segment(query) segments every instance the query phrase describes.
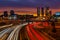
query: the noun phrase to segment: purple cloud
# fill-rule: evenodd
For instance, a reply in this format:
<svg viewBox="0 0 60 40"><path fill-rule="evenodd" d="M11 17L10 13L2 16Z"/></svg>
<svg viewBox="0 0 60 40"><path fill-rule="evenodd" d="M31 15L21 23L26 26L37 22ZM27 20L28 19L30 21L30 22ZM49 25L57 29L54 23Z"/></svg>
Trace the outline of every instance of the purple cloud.
<svg viewBox="0 0 60 40"><path fill-rule="evenodd" d="M38 7L36 6L40 7L45 6L50 6L52 8L60 8L60 4L59 6L60 2L60 0L0 0L0 7Z"/></svg>

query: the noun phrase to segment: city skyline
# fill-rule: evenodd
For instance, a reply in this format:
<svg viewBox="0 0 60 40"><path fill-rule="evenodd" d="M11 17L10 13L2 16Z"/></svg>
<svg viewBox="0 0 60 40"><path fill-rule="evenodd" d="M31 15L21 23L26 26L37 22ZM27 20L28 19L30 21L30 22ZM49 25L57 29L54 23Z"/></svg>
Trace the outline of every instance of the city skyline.
<svg viewBox="0 0 60 40"><path fill-rule="evenodd" d="M9 13L10 10L14 10L17 14L22 14L19 12L23 12L26 13L27 12L29 14L28 12L31 12L31 15L33 13L37 13L36 7L37 8L38 7L42 8L40 7L51 7L49 9L51 10L53 14L56 12L60 12L60 7L59 3L60 5L60 0L37 0L39 1L35 0L0 0L0 13L4 11L8 11Z"/></svg>
<svg viewBox="0 0 60 40"><path fill-rule="evenodd" d="M28 13L35 14L37 13L37 8L25 8L27 7L22 8L18 8L14 7L15 8L11 7L3 7L5 8L0 8L0 13L4 13L2 12L7 11L9 12L10 10L14 10L16 14L21 14L22 12L22 14L26 13L30 14ZM57 12L60 12L60 9L53 9L49 8L52 12L53 14ZM3 9L4 9L4 10L3 11Z"/></svg>

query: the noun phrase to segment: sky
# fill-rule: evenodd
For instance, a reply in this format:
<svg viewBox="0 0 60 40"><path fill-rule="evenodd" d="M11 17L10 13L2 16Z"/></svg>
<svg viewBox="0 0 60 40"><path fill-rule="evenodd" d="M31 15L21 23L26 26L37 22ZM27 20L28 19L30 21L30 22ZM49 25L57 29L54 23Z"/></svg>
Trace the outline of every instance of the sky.
<svg viewBox="0 0 60 40"><path fill-rule="evenodd" d="M54 8L57 9L55 8L59 9L60 7L60 0L0 0L0 7L42 7L49 6L50 8Z"/></svg>
<svg viewBox="0 0 60 40"><path fill-rule="evenodd" d="M38 12L36 11L36 7L44 7L48 6L51 7L49 8L53 10L51 10L53 14L56 12L60 12L60 0L0 0L0 12L4 12L5 10L10 11L12 9L16 11L17 11L24 12L22 11L26 12L24 11L29 12L29 11L34 13ZM4 10L3 11L3 9L4 9ZM20 12L18 12L18 13L19 13Z"/></svg>

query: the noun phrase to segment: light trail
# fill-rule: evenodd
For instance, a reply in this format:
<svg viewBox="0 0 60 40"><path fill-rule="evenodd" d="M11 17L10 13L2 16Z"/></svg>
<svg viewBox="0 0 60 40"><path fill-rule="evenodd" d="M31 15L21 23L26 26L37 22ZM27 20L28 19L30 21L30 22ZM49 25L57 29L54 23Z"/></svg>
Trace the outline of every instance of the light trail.
<svg viewBox="0 0 60 40"><path fill-rule="evenodd" d="M12 39L14 35L17 30L22 28L24 26L28 24L29 23L26 23L18 25L17 26L11 33L8 37L7 40L12 40Z"/></svg>
<svg viewBox="0 0 60 40"><path fill-rule="evenodd" d="M27 25L26 28L28 34L30 39L32 40L36 40L36 39L40 40L44 40L45 39L42 35L41 37L41 33L40 35L36 30L33 29L35 25L37 27L38 26L38 28L41 27L40 25L39 27L39 24L42 24L42 27L44 26L48 26L47 27L50 25L46 22L43 23L43 22L38 23L40 22L35 22L35 23Z"/></svg>
<svg viewBox="0 0 60 40"><path fill-rule="evenodd" d="M28 25L27 27L26 25L26 28L28 35L30 39L31 40L36 40L31 32Z"/></svg>
<svg viewBox="0 0 60 40"><path fill-rule="evenodd" d="M9 33L14 29L12 28L8 28L0 32L0 39L4 34Z"/></svg>
<svg viewBox="0 0 60 40"><path fill-rule="evenodd" d="M29 25L30 29L34 35L35 35L38 40L43 40L45 39L41 37L43 36L41 36L33 29L33 25L29 24L31 25Z"/></svg>
<svg viewBox="0 0 60 40"><path fill-rule="evenodd" d="M0 27L0 29L3 28L4 28L14 25L12 24L8 24L10 25L5 25Z"/></svg>
<svg viewBox="0 0 60 40"><path fill-rule="evenodd" d="M18 37L20 29L18 29L15 33L13 39L14 40L18 40Z"/></svg>

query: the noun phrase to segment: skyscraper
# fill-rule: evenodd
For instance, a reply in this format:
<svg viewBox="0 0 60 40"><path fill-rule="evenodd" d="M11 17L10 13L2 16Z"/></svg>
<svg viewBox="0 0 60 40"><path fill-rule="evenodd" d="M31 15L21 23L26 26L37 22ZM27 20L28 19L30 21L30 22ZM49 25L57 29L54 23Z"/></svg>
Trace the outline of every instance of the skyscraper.
<svg viewBox="0 0 60 40"><path fill-rule="evenodd" d="M42 6L41 11L42 17L44 14L44 8Z"/></svg>
<svg viewBox="0 0 60 40"><path fill-rule="evenodd" d="M14 10L10 10L10 15L15 15Z"/></svg>
<svg viewBox="0 0 60 40"><path fill-rule="evenodd" d="M38 7L37 10L37 15L39 18L40 14L40 7Z"/></svg>
<svg viewBox="0 0 60 40"><path fill-rule="evenodd" d="M49 7L48 8L47 6L45 11L47 17L49 13L48 10L49 12Z"/></svg>
<svg viewBox="0 0 60 40"><path fill-rule="evenodd" d="M15 19L17 19L17 14L15 14L14 10L10 10L10 15L9 19L17 20Z"/></svg>
<svg viewBox="0 0 60 40"><path fill-rule="evenodd" d="M51 16L52 15L52 11L49 11L49 15Z"/></svg>
<svg viewBox="0 0 60 40"><path fill-rule="evenodd" d="M6 11L4 11L4 15L3 13L4 17L8 17L8 12Z"/></svg>

